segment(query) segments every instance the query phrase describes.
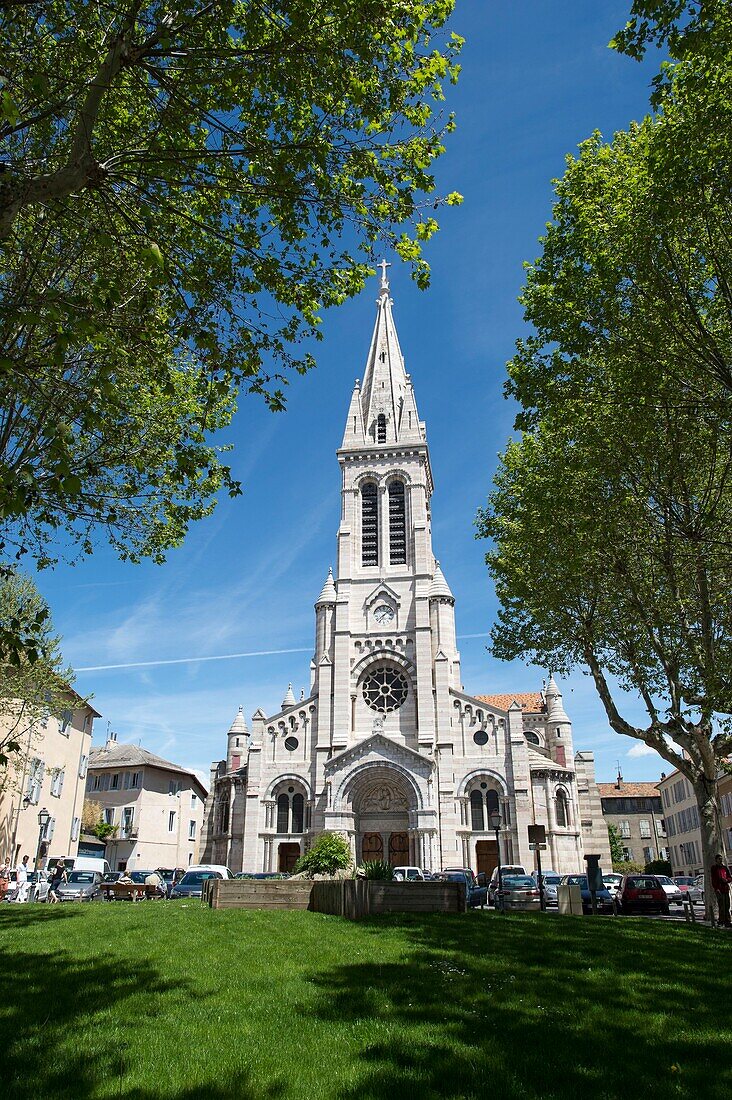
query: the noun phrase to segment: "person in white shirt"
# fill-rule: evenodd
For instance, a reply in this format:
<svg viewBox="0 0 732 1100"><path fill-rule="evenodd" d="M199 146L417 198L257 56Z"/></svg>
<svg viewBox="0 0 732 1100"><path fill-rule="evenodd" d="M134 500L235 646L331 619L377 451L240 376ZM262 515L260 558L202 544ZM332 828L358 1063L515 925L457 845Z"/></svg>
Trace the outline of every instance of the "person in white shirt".
<svg viewBox="0 0 732 1100"><path fill-rule="evenodd" d="M16 870L17 887L18 887L15 901L19 903L27 902L29 893L28 870L28 866L29 856L25 855Z"/></svg>

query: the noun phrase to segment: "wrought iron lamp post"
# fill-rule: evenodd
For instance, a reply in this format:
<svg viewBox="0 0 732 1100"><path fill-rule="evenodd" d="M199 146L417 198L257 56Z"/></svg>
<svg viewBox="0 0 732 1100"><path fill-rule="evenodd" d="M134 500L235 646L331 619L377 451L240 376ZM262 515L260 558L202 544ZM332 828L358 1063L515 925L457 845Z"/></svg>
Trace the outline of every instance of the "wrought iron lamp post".
<svg viewBox="0 0 732 1100"><path fill-rule="evenodd" d="M493 830L495 834L497 850L498 890L496 897L501 899L500 910L505 912L504 902L502 888L502 870L500 848L499 831L502 823L502 819L499 811L495 810L490 813L489 818L490 826ZM495 909L499 909L498 903Z"/></svg>
<svg viewBox="0 0 732 1100"><path fill-rule="evenodd" d="M41 845L44 839L47 827L52 815L43 807L37 815L39 826L39 831L35 861L36 882L35 887L36 896L40 895L40 870L39 865ZM32 898L33 890L32 886L29 897Z"/></svg>

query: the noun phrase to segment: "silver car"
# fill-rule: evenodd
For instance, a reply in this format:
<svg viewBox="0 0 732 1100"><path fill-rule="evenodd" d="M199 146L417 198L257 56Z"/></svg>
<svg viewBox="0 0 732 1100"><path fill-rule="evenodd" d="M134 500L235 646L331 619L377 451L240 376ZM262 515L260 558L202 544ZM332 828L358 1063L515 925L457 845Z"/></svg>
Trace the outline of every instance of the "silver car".
<svg viewBox="0 0 732 1100"><path fill-rule="evenodd" d="M76 901L90 901L102 899L102 891L101 887L102 879L101 873L93 871L75 870L68 873L68 880L58 886L56 892L59 902Z"/></svg>

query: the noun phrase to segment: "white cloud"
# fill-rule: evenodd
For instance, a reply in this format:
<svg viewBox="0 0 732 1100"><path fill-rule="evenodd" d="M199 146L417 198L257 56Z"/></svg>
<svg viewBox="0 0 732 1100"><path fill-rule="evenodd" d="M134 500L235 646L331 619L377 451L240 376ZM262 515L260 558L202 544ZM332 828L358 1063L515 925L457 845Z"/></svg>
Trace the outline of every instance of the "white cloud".
<svg viewBox="0 0 732 1100"><path fill-rule="evenodd" d="M655 749L642 742L636 742L628 751L626 755L634 758L652 755L657 755Z"/></svg>

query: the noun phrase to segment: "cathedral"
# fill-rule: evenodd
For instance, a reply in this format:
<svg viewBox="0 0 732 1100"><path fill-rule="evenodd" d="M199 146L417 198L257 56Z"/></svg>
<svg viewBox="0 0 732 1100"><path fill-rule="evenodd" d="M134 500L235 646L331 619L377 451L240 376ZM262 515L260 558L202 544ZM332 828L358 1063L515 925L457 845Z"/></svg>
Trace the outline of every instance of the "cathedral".
<svg viewBox="0 0 732 1100"><path fill-rule="evenodd" d="M547 827L543 867L569 873L584 869L584 853L599 853L606 868L611 862L591 752L574 752L572 725L553 677L539 691L470 695L463 688L455 625L455 599L433 551L431 532L432 471L425 424L419 419L414 389L399 345L384 262L373 334L362 381L355 381L338 458L341 469L341 516L337 536L337 570L329 573L315 604L315 641L308 698L296 699L290 686L276 715L257 710L248 727L241 709L228 731L226 759L213 764L202 837L202 862L228 865L233 872L290 871L315 836L326 829L347 836L356 862L378 859L432 870L461 866L489 874L500 859L532 870L536 863L526 827L536 823Z"/></svg>

